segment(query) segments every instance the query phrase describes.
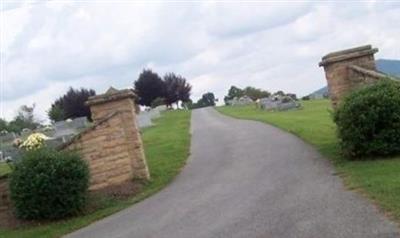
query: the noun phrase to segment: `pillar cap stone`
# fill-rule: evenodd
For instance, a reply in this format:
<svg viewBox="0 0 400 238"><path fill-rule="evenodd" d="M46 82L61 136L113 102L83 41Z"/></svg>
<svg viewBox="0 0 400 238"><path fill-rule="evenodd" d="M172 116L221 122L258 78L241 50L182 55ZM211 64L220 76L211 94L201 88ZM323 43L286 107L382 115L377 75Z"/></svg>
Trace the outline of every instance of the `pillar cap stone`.
<svg viewBox="0 0 400 238"><path fill-rule="evenodd" d="M334 52L328 54L322 57L322 61L319 63L319 67L328 65L334 63L351 59L362 57L368 55L372 55L379 51L378 50L377 48L372 48L372 46L370 45L364 45L366 46L362 46Z"/></svg>
<svg viewBox="0 0 400 238"><path fill-rule="evenodd" d="M89 97L85 104L89 106L106 103L107 102L119 100L127 98L130 98L135 99L136 95L132 89L126 89L118 90L112 87L110 87L106 92L106 93L94 96Z"/></svg>

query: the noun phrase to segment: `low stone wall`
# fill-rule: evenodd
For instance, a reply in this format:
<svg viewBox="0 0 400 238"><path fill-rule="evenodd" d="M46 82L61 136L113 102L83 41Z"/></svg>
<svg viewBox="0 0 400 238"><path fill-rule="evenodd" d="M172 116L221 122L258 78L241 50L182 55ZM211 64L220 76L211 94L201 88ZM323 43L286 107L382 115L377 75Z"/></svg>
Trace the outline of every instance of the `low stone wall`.
<svg viewBox="0 0 400 238"><path fill-rule="evenodd" d="M89 190L94 190L106 188L110 186L117 185L134 178L149 179L149 173L146 162L139 130L136 119L135 105L133 99L135 94L130 90L123 90L119 91L111 88L107 93L89 98L87 103L90 107L92 114L92 118L94 122L93 126L87 129L76 136L69 142L61 146L60 149L77 151L89 165L91 178Z"/></svg>
<svg viewBox="0 0 400 238"><path fill-rule="evenodd" d="M70 150L78 152L88 164L90 169L90 184L89 189L93 191L121 184L134 178L149 179L150 175L148 170L138 126L136 120L136 110L134 100L134 94L132 90L116 90L111 88L107 93L89 98L88 104L92 113L93 125L72 138L69 142L65 143L57 148L61 150ZM10 204L7 178L0 178L0 212L8 207Z"/></svg>
<svg viewBox="0 0 400 238"><path fill-rule="evenodd" d="M153 109L149 111L143 111L138 115L137 116L138 126L140 129L152 126L153 124L153 120L159 117L161 112L154 109Z"/></svg>
<svg viewBox="0 0 400 238"><path fill-rule="evenodd" d="M365 85L374 83L378 80L389 76L376 71L376 67L374 58L374 54L379 50L369 45L354 48L330 53L324 56L318 66L324 67L326 77L328 85L329 93L334 108L338 105L342 98L352 91Z"/></svg>
<svg viewBox="0 0 400 238"><path fill-rule="evenodd" d="M373 70L369 70L355 65L351 65L350 67L349 65L349 79L353 85L355 85L356 88L358 85L371 84L372 84L379 80L383 78L389 78L390 76L384 74Z"/></svg>
<svg viewBox="0 0 400 238"><path fill-rule="evenodd" d="M105 120L97 124L80 134L69 143L64 145L64 150L72 150L78 152L86 162L87 160L90 170L90 190L94 190L106 187L111 185L120 183L130 179L133 177L130 157L128 151L128 146L134 146L134 140L130 144L126 139L124 128L120 125L124 124L121 113L115 113Z"/></svg>

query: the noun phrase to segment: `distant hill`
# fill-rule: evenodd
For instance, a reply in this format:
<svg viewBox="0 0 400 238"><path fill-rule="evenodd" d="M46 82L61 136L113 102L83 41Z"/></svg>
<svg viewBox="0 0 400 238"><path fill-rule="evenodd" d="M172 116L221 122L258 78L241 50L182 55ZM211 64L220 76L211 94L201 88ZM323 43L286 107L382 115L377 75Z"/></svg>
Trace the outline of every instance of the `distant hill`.
<svg viewBox="0 0 400 238"><path fill-rule="evenodd" d="M376 62L377 70L386 74L394 76L400 78L400 60L399 60L377 59ZM309 95L312 98L323 98L323 94L328 94L328 90L327 86L317 90Z"/></svg>
<svg viewBox="0 0 400 238"><path fill-rule="evenodd" d="M395 76L400 77L400 60L396 60L378 59L380 60L376 60L376 65L378 70L387 74Z"/></svg>
<svg viewBox="0 0 400 238"><path fill-rule="evenodd" d="M328 90L327 86L326 86L322 88L318 90L317 90L309 95L310 98L313 99L320 99L324 98L324 95L328 95Z"/></svg>

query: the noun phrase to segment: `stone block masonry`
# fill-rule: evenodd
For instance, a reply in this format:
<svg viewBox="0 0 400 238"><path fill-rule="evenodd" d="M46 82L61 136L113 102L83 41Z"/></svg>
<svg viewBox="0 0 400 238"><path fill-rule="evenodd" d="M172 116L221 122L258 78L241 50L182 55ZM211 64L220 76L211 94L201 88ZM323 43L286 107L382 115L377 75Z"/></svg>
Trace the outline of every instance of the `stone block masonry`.
<svg viewBox="0 0 400 238"><path fill-rule="evenodd" d="M110 88L106 93L98 96L90 97L87 103L90 107L92 113L93 125L74 137L68 142L61 145L58 149L77 151L88 164L90 169L90 190L94 190L103 189L114 185L118 185L134 178L149 179L150 177L144 153L142 142L137 124L136 115L136 106L134 102L135 95L132 90L118 90ZM0 212L7 210L10 205L8 185L8 178L0 178Z"/></svg>
<svg viewBox="0 0 400 238"><path fill-rule="evenodd" d="M326 77L328 85L329 92L333 107L335 108L342 98L348 93L364 85L373 83L380 79L384 78L389 76L376 71L376 67L374 58L374 54L379 51L370 45L366 45L341 51L330 53L324 56L318 66L324 67Z"/></svg>
<svg viewBox="0 0 400 238"><path fill-rule="evenodd" d="M90 97L86 104L90 106L94 125L76 136L69 142L61 146L60 149L77 151L89 164L91 176L90 185L90 190L102 189L110 186L117 185L131 179L138 178L147 180L150 176L145 157L142 142L137 124L134 99L135 95L132 90L118 90L111 88L104 94Z"/></svg>

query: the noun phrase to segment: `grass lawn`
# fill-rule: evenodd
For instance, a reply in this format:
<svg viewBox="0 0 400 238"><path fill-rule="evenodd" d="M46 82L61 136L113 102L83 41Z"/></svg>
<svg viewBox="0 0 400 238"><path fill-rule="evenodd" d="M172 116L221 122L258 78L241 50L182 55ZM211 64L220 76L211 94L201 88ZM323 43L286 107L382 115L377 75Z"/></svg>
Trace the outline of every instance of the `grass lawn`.
<svg viewBox="0 0 400 238"><path fill-rule="evenodd" d="M10 168L6 163L0 162L0 177L3 175L8 174L10 172Z"/></svg>
<svg viewBox="0 0 400 238"><path fill-rule="evenodd" d="M233 107L217 107L218 112L237 118L255 120L271 124L290 132L298 136L316 147L321 153L331 160L336 167L337 171L343 178L346 186L350 189L354 189L361 192L371 199L392 218L396 221L400 223L400 156L390 159L359 161L348 161L341 156L335 131L336 126L331 119L330 111L332 111L329 100L317 100L313 101L304 101L302 110L289 111L285 112L269 112L257 109L253 106Z"/></svg>
<svg viewBox="0 0 400 238"><path fill-rule="evenodd" d="M17 238L32 237L59 237L91 223L127 207L155 193L167 185L178 173L184 165L189 154L190 142L190 111L171 111L163 113L162 117L155 121L156 125L144 130L142 135L148 164L151 175L151 181L146 184L141 192L128 200L123 201L109 200L104 202L103 208L96 211L90 214L44 225L32 227L21 228L16 230L5 229L0 229L0 237L13 237Z"/></svg>

